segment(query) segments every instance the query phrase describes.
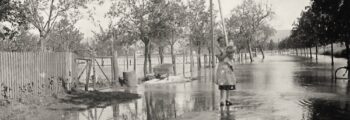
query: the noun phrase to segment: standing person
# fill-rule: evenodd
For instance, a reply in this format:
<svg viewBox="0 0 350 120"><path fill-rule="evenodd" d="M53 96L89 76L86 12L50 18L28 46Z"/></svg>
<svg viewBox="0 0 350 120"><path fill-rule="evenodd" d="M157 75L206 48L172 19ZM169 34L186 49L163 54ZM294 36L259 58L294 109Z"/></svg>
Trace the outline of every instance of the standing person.
<svg viewBox="0 0 350 120"><path fill-rule="evenodd" d="M219 61L218 67L216 69L216 84L219 85L220 95L220 107L233 105L232 104L229 100L230 90L235 90L236 88L236 78L234 74L233 65L232 60L233 62L233 59L234 47L231 45L228 46L223 38L224 37L219 37L217 41L218 42L218 46L217 47L219 51L218 52L216 55ZM223 96L227 95L226 96L226 97ZM225 93L226 91L226 95Z"/></svg>

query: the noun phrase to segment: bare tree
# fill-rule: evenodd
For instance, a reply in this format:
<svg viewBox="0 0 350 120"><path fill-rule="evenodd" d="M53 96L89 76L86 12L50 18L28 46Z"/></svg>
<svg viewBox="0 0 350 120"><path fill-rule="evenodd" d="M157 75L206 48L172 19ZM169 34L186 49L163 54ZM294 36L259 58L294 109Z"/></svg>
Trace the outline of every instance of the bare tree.
<svg viewBox="0 0 350 120"><path fill-rule="evenodd" d="M266 20L271 19L274 13L269 6L254 2L253 0L244 0L242 4L232 10L232 16L235 16L230 18L237 18L236 21L239 25L240 34L242 35L242 38L245 38L250 56L250 59L253 63L253 60L251 50L252 42L253 44L256 40L254 36L256 35L259 30L260 26L264 24Z"/></svg>
<svg viewBox="0 0 350 120"><path fill-rule="evenodd" d="M270 26L266 25L261 25L259 29L256 34L256 45L259 49L262 55L263 60L265 57L264 50L263 50L265 47L267 43L268 41L269 43L270 37L272 37L276 32L276 30Z"/></svg>

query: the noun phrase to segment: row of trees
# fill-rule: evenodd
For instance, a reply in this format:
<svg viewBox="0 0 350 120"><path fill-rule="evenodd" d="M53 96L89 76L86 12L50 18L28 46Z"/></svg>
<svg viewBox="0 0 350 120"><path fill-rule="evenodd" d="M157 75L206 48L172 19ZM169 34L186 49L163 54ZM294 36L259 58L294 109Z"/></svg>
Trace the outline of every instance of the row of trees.
<svg viewBox="0 0 350 120"><path fill-rule="evenodd" d="M331 44L332 54L333 52L333 43L336 43L340 42L345 44L347 49L347 53L349 53L349 43L350 32L349 34L350 26L350 1L344 0L311 0L311 5L306 7L304 12L303 10L301 16L295 24L290 36L284 40L280 42L279 47L286 49L296 49L296 50L304 48L309 48L311 53L311 48L316 46L316 56L318 53L318 46ZM334 63L332 57L332 66Z"/></svg>
<svg viewBox="0 0 350 120"><path fill-rule="evenodd" d="M160 62L163 63L165 51L169 49L173 64L176 64L176 53L189 51L196 51L197 55L197 60L199 64L198 69L202 68L200 56L204 53L210 55L214 53L211 47L211 42L212 38L211 33L210 15L211 11L207 5L205 0L189 0L187 1L175 0L166 1L162 0L127 0L119 1L67 0L63 1L59 0L2 0L0 6L0 23L1 27L0 32L0 50L5 51L64 51L81 52L90 49L96 51L100 56L113 54L116 50L128 55L138 50L143 49L144 63L144 74L151 72L151 58L152 52L157 50L160 58ZM269 6L249 0L244 0L242 4L233 9L229 18L223 20L227 26L228 40L233 41L239 53L248 51L251 55L251 49L260 48L262 53L275 31L268 23L274 14ZM90 40L89 44L83 44L84 35L74 26L82 17L82 12L87 9L92 5L103 5L110 4L110 8L105 14L108 23L107 27L99 25L100 30L94 32L94 37ZM221 22L217 21L217 9L213 13L214 27L214 38L223 35ZM94 19L94 15L90 15L90 19ZM193 62L192 52L189 52ZM95 25L100 23L93 20Z"/></svg>
<svg viewBox="0 0 350 120"><path fill-rule="evenodd" d="M105 14L109 19L110 24L108 28L99 30L102 31L95 34L96 45L96 49L99 53L109 55L113 50L105 46L113 42L117 48L127 48L122 50L129 51L129 46L134 46L131 48L143 48L144 62L144 74L151 72L151 59L152 52L157 50L160 58L160 63L164 63L164 52L167 47L169 49L173 64L176 64L176 54L185 50L196 51L197 55L197 60L199 64L199 69L201 61L200 57L202 53L212 54L211 46L210 21L210 10L205 0L190 0L186 2L178 0L169 1L159 0L130 0L113 2L110 10ZM242 4L232 10L230 17L224 20L227 25L229 40L233 41L240 52L249 51L250 54L252 48L259 48L263 53L263 48L267 47L270 37L276 32L268 23L274 14L269 6L257 3L252 0L245 0ZM222 26L218 21L214 21L214 38L223 35ZM214 11L213 19L216 20L217 15L217 11ZM142 42L141 46L137 44L140 40ZM191 60L194 60L190 51ZM176 50L174 46L179 46ZM173 71L176 71L175 66Z"/></svg>
<svg viewBox="0 0 350 120"><path fill-rule="evenodd" d="M161 63L164 63L164 51L165 47L170 46L172 55L172 62L175 63L175 59L174 46L179 40L183 38L184 32L184 25L187 25L186 18L187 13L185 13L187 8L180 0L173 1L153 0L129 0L127 1L111 1L112 5L109 10L105 15L105 16L109 18L109 27L106 29L101 28L100 32L95 32L95 47L100 55L109 55L114 52L113 48L116 47L118 51L126 51L125 54L129 55L129 51L136 52L137 49L143 48L144 54L144 75L152 71L151 63L151 51L158 47ZM105 47L112 44L111 48Z"/></svg>

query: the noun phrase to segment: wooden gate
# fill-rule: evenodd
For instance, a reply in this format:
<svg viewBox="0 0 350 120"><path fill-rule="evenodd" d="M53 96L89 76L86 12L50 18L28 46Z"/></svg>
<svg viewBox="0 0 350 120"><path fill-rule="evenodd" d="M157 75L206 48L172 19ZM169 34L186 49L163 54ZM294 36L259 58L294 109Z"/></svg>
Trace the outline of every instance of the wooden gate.
<svg viewBox="0 0 350 120"><path fill-rule="evenodd" d="M87 92L91 87L88 86L92 86L92 89L95 90L102 87L109 87L112 83L113 76L111 66L112 57L94 57L92 58L76 58L75 60L78 64L78 73L79 73L77 78L80 83L84 84L84 88ZM106 63L107 60L107 65Z"/></svg>

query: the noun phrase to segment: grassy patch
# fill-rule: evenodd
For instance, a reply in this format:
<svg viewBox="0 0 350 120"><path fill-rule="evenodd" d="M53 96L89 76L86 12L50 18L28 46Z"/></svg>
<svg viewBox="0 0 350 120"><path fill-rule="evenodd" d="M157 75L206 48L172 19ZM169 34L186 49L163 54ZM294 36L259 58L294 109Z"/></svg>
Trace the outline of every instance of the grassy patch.
<svg viewBox="0 0 350 120"><path fill-rule="evenodd" d="M335 45L334 43L333 53L334 57L339 58L347 58L346 55L347 55L345 45L339 44L341 43L336 43ZM329 55L330 57L331 53L331 45L328 45L324 47L324 52L321 52L322 55ZM318 47L321 49L322 49L322 47ZM315 53L314 50L313 53ZM321 51L320 49L319 51Z"/></svg>
<svg viewBox="0 0 350 120"><path fill-rule="evenodd" d="M347 54L346 49L342 49L344 50L336 51L333 53L334 57L341 58L347 58ZM322 53L322 55L331 55L331 51L324 51L326 52Z"/></svg>

